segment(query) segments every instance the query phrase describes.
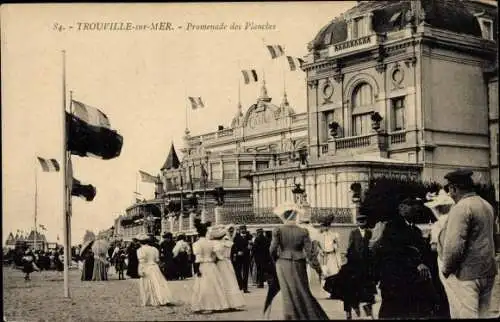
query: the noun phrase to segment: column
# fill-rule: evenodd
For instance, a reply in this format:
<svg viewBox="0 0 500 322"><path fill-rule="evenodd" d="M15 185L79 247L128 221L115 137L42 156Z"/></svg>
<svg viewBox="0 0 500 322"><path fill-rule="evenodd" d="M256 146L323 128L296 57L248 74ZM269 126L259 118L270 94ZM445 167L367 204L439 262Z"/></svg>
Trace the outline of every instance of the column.
<svg viewBox="0 0 500 322"><path fill-rule="evenodd" d="M189 215L189 228L190 230L194 229L194 219L196 215L194 212L191 212Z"/></svg>
<svg viewBox="0 0 500 322"><path fill-rule="evenodd" d="M172 232L173 234L174 228L174 220L175 220L173 216L173 213L170 213L169 216L169 222L170 232Z"/></svg>
<svg viewBox="0 0 500 322"><path fill-rule="evenodd" d="M215 223L216 225L221 223L221 210L222 210L220 206L217 205L214 209L215 217Z"/></svg>
<svg viewBox="0 0 500 322"><path fill-rule="evenodd" d="M183 216L182 211L179 217L179 231L180 233L183 229Z"/></svg>

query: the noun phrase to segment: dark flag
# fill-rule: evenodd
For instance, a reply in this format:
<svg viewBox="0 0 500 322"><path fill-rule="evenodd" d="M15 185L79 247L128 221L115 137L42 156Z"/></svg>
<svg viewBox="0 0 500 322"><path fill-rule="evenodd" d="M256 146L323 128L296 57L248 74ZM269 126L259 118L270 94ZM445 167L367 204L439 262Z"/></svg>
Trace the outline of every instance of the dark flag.
<svg viewBox="0 0 500 322"><path fill-rule="evenodd" d="M87 201L91 201L95 198L96 192L96 188L92 185L84 185L78 180L74 178L73 177L73 181L71 193L72 196L81 197L85 199Z"/></svg>
<svg viewBox="0 0 500 322"><path fill-rule="evenodd" d="M67 135L67 148L72 154L85 157L92 156L104 159L110 159L118 157L120 155L123 143L123 137L111 128L108 118L103 112L95 108L73 100L74 114L66 113Z"/></svg>

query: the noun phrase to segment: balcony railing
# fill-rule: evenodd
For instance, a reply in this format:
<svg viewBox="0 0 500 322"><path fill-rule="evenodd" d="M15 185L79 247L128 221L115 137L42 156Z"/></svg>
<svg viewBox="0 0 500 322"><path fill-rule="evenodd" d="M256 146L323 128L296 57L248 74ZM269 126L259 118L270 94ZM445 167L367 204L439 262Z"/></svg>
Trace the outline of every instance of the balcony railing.
<svg viewBox="0 0 500 322"><path fill-rule="evenodd" d="M336 149L338 150L342 149L357 148L366 147L370 145L370 138L372 134L369 135L352 137L344 138L337 139L335 143L336 143Z"/></svg>
<svg viewBox="0 0 500 322"><path fill-rule="evenodd" d="M251 184L245 177L240 179L225 179L221 180L219 179L207 181L206 185L202 180L198 179L193 179L192 185L190 182L184 183L183 188L184 191L195 190L201 190L205 189L209 190L213 189L217 187L232 188L251 188ZM167 183L166 187L168 191L181 191L181 186L178 184Z"/></svg>
<svg viewBox="0 0 500 322"><path fill-rule="evenodd" d="M405 143L406 141L406 132L402 132L398 133L394 133L390 134L390 143L393 144Z"/></svg>
<svg viewBox="0 0 500 322"><path fill-rule="evenodd" d="M376 34L365 36L349 40L339 43L333 45L329 47L328 54L331 56L337 55L341 53L349 52L355 50L364 49L376 45L379 41L380 36Z"/></svg>

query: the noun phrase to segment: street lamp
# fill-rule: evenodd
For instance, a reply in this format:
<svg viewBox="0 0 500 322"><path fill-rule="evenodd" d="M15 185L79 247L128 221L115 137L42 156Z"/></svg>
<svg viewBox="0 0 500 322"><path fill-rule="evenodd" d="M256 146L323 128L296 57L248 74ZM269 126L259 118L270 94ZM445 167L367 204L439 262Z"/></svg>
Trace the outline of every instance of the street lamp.
<svg viewBox="0 0 500 322"><path fill-rule="evenodd" d="M305 190L302 188L300 183L296 183L294 189L293 187L292 191L294 198L294 202L299 205L301 205L303 202Z"/></svg>

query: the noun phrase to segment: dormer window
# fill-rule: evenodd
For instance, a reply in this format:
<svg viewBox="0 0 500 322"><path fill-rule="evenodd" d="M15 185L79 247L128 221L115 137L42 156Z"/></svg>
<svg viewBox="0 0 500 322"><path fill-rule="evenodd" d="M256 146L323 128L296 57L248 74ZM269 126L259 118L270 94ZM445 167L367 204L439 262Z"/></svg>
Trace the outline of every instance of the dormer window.
<svg viewBox="0 0 500 322"><path fill-rule="evenodd" d="M371 26L371 15L362 15L364 16L360 16L352 18L350 22L350 39L355 39L363 37L369 35L371 31L370 32Z"/></svg>
<svg viewBox="0 0 500 322"><path fill-rule="evenodd" d="M486 39L490 40L494 40L493 29L493 22L491 19L478 17L478 21L481 28L483 38Z"/></svg>

